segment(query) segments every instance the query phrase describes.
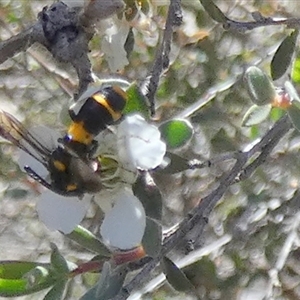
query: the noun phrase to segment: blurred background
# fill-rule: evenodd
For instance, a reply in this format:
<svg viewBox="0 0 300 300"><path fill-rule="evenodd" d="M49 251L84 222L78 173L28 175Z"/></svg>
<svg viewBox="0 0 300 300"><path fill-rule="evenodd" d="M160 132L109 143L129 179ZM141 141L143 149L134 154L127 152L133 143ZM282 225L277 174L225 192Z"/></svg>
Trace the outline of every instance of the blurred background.
<svg viewBox="0 0 300 300"><path fill-rule="evenodd" d="M299 156L300 140L298 132L291 131L282 139L262 166L248 179L231 187L210 216L204 235L197 237L197 228L182 247L173 251L171 256L175 262L185 265L184 272L195 286L201 299L300 299L299 233L300 213L300 196L299 191L300 161ZM156 97L156 123L178 116L188 116L195 129L195 136L189 145L177 153L191 159L196 158L204 161L219 157L226 153L247 149L269 129L282 112L273 109L271 117L260 125L249 127L241 127L242 118L251 104L241 75L249 65L256 65L268 73L272 57L279 44L291 32L286 27L270 26L246 32L228 31L211 19L198 1L182 0L183 25L175 30L170 57L170 68L163 74ZM29 128L41 123L62 133L65 128L65 117L71 101L71 94L76 91L77 77L72 67L56 62L42 46L34 45L25 52L20 53L0 65L0 108L11 113ZM92 254L85 251L69 241L57 232L51 232L38 220L35 207L42 189L40 185L28 178L17 164L19 150L1 138L0 160L0 260L24 260L48 262L50 250L49 242L55 242L67 259L77 262L91 258ZM168 5L167 1L148 1L149 11L139 11L121 22L132 27L131 41L127 50L128 64L117 70L110 69L112 61L103 42L108 23L99 24L98 32L90 43L90 56L95 74L108 76L116 72L132 80L144 78L151 67L164 29ZM220 176L230 169L231 163L222 160L210 167L186 172L171 176L159 176L156 180L164 195L164 209L163 226L167 229L178 223L196 205L217 186ZM300 1L253 0L241 1L215 1L226 16L234 20L252 21L251 13L258 11L265 17L299 17ZM3 41L20 32L35 22L37 15L45 5L51 5L53 1L34 1L0 0L0 37ZM184 295L176 292L166 284L154 285L140 291L145 299L195 299L192 295ZM96 275L85 275L70 282L66 299L78 299L95 280ZM95 232L99 225L99 213L96 205L92 204L83 225ZM42 299L42 293L17 299ZM136 4L128 0L127 6Z"/></svg>

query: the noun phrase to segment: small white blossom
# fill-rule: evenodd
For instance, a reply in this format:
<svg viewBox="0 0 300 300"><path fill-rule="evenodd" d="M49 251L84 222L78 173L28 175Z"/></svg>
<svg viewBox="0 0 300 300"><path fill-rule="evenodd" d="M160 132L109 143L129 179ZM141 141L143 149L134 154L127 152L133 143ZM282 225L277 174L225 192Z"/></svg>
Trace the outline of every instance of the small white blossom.
<svg viewBox="0 0 300 300"><path fill-rule="evenodd" d="M145 170L154 169L162 163L166 150L166 144L160 139L161 135L160 132L156 126L148 124L142 116L136 114L134 115L128 115L121 123L118 128L117 137L118 135L118 143L117 148L119 152L119 158L122 164L132 170L132 168Z"/></svg>
<svg viewBox="0 0 300 300"><path fill-rule="evenodd" d="M140 245L144 234L146 223L146 217L144 209L138 198L134 196L132 192L128 188L124 188L112 197L114 200L114 206L106 214L100 229L100 233L105 243L112 247L124 250L133 248Z"/></svg>
<svg viewBox="0 0 300 300"><path fill-rule="evenodd" d="M124 68L129 63L127 58L127 54L124 48L125 41L126 41L129 30L129 26L123 23L116 24L116 21L110 28L106 30L106 35L102 41L102 50L105 54L106 59L109 65L110 71L114 72L118 71Z"/></svg>
<svg viewBox="0 0 300 300"><path fill-rule="evenodd" d="M42 193L39 201L37 204L37 210L39 218L49 229L54 230L58 230L66 234L67 234L73 231L77 225L81 222L85 215L88 207L90 197L86 196L81 200L76 197L65 197L61 195L56 194L49 190Z"/></svg>

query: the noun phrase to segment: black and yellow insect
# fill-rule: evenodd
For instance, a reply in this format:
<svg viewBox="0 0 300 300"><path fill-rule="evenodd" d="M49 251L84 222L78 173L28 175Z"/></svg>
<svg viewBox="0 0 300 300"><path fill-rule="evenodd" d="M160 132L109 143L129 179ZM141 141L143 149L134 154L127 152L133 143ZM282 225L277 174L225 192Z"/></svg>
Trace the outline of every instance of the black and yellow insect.
<svg viewBox="0 0 300 300"><path fill-rule="evenodd" d="M69 112L72 122L69 127L66 134L62 139L62 143L82 157L90 156L94 151L97 146L97 144L94 138L109 125L113 124L121 118L123 110L127 101L127 96L125 91L120 87L116 85L106 86L100 88L91 88L85 93L82 96L79 100L70 107Z"/></svg>
<svg viewBox="0 0 300 300"><path fill-rule="evenodd" d="M102 189L102 185L100 173L101 166L99 158L93 158L93 154L97 147L97 143L94 139L99 133L110 125L119 120L122 116L122 112L127 102L127 96L125 91L118 85L103 85L100 87L91 87L70 107L69 112L72 121L63 137L58 139L56 145L47 145L38 138L32 131L28 130L15 118L7 112L0 111L0 135L33 157L43 165L49 171L49 180L44 179L28 165L23 166L27 174L46 187L56 193L67 196L80 196L86 193L94 193Z"/></svg>
<svg viewBox="0 0 300 300"><path fill-rule="evenodd" d="M27 174L49 189L56 193L66 196L81 196L85 193L94 193L100 191L102 187L101 177L98 171L98 164L96 160L83 160L80 156L76 155L59 143L53 147L47 146L32 132L26 129L18 120L8 113L0 110L0 135L7 140L30 155L42 164L49 171L49 180L47 180L36 173L30 166L26 165L24 167Z"/></svg>

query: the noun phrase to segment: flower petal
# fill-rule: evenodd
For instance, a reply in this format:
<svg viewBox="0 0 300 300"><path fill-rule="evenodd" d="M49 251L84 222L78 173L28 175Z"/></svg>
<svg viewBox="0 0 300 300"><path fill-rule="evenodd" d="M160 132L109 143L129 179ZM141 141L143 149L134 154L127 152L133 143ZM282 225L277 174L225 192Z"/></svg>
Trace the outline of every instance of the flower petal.
<svg viewBox="0 0 300 300"><path fill-rule="evenodd" d="M87 210L87 202L76 197L65 197L61 195L56 194L51 191L46 191L41 195L41 199L37 204L37 210L40 220L48 227L52 230L57 230L61 231L66 234L70 233L77 225L81 222L85 215Z"/></svg>
<svg viewBox="0 0 300 300"><path fill-rule="evenodd" d="M160 165L166 152L166 144L160 140L160 133L157 127L146 122L140 115L135 114L127 116L123 122L118 126L118 141L119 157L122 163L126 166L130 165L135 168L143 169L144 170L153 169Z"/></svg>
<svg viewBox="0 0 300 300"><path fill-rule="evenodd" d="M124 23L119 24L113 24L110 28L106 30L106 35L102 41L102 50L105 54L106 59L109 65L110 71L115 72L121 70L128 64L127 54L124 48L124 45L126 41L129 30L129 26Z"/></svg>
<svg viewBox="0 0 300 300"><path fill-rule="evenodd" d="M144 234L146 223L146 218L144 209L138 198L133 195L132 191L127 188L122 190L117 194L115 196L115 205L109 212L105 214L105 217L100 229L100 233L106 243L110 246L123 250L128 249L132 249L140 244Z"/></svg>

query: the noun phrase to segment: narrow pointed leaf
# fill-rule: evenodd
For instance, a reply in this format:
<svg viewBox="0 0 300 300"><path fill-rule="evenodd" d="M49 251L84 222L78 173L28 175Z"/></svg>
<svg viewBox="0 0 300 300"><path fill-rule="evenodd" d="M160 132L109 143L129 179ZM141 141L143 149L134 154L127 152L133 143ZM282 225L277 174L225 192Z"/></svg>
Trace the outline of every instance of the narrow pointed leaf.
<svg viewBox="0 0 300 300"><path fill-rule="evenodd" d="M280 45L275 53L271 62L271 75L274 81L275 80L276 80L283 76L284 74L287 70L291 63L293 55L295 50L296 42L298 35L299 31L298 30L294 30L290 35L286 37Z"/></svg>
<svg viewBox="0 0 300 300"><path fill-rule="evenodd" d="M96 236L86 229L81 226L77 226L70 234L66 234L67 237L81 245L83 247L89 250L99 254L103 256L110 257L111 255L110 251Z"/></svg>
<svg viewBox="0 0 300 300"><path fill-rule="evenodd" d="M248 127L262 123L263 121L267 119L270 113L272 108L271 104L268 105L260 106L255 105L251 106L247 112L246 112L242 121L242 126L248 126Z"/></svg>
<svg viewBox="0 0 300 300"><path fill-rule="evenodd" d="M223 13L214 3L212 0L200 0L201 3L205 10L213 20L214 20L221 23L226 23L228 19Z"/></svg>
<svg viewBox="0 0 300 300"><path fill-rule="evenodd" d="M156 221L150 218L146 218L146 227L144 235L142 240L142 244L144 248L144 249L148 256L155 257L160 251L162 243L162 226Z"/></svg>
<svg viewBox="0 0 300 300"><path fill-rule="evenodd" d="M106 283L106 287L105 289L100 286L97 287L97 299L101 299L106 300L110 299L117 295L121 288L122 288L125 278L127 272L126 271L126 266L117 266L110 274L109 280Z"/></svg>
<svg viewBox="0 0 300 300"><path fill-rule="evenodd" d="M80 299L81 300L88 300L97 299L97 294L99 289L105 289L109 283L109 279L111 272L111 266L109 262L105 262L103 266L100 278L96 285L94 286L83 295Z"/></svg>
<svg viewBox="0 0 300 300"><path fill-rule="evenodd" d="M51 265L57 273L61 275L69 273L69 269L68 264L65 258L64 258L55 244L51 243L52 252L51 255Z"/></svg>
<svg viewBox="0 0 300 300"><path fill-rule="evenodd" d="M92 300L97 299L106 300L110 299L116 295L120 290L123 284L126 274L125 267L120 266L115 269L113 271L109 262L105 262L102 271L99 282L84 295L79 300Z"/></svg>
<svg viewBox="0 0 300 300"><path fill-rule="evenodd" d="M141 174L138 178L133 186L133 192L136 197L140 200L143 206L147 216L160 221L162 217L162 196L158 188L151 177L149 178L150 175L146 173L147 174Z"/></svg>
<svg viewBox="0 0 300 300"><path fill-rule="evenodd" d="M166 257L164 257L161 263L162 268L167 280L175 290L183 292L190 292L195 290L194 286L192 284L187 278L185 274L176 266L176 264Z"/></svg>
<svg viewBox="0 0 300 300"><path fill-rule="evenodd" d="M162 139L166 142L168 149L176 149L185 146L191 139L193 135L194 131L193 127L192 127L191 123L186 120L179 119L175 119L166 122L160 125L159 128L160 131L162 136Z"/></svg>
<svg viewBox="0 0 300 300"><path fill-rule="evenodd" d="M45 296L43 299L44 300L59 300L63 299L64 292L66 284L67 281L62 280L58 282L50 289L50 290Z"/></svg>

